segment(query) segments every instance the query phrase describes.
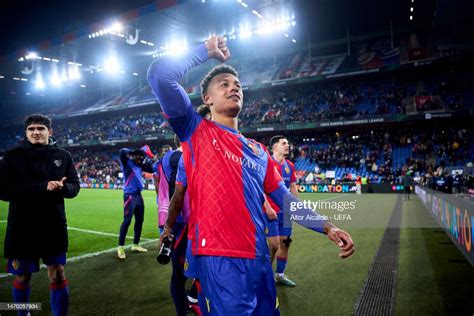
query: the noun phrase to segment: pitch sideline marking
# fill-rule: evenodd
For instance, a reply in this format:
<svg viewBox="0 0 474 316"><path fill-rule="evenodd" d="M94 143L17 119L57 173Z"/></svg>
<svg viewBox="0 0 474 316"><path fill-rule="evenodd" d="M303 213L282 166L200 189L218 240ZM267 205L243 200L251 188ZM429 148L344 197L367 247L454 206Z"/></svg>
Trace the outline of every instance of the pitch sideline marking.
<svg viewBox="0 0 474 316"><path fill-rule="evenodd" d="M119 234L109 233L91 230L84 229L68 226L68 230L72 230L81 232L95 234L104 236L119 237ZM141 238L141 240L148 241L153 240L151 239L145 238ZM134 239L132 238L134 237L128 236L125 238Z"/></svg>

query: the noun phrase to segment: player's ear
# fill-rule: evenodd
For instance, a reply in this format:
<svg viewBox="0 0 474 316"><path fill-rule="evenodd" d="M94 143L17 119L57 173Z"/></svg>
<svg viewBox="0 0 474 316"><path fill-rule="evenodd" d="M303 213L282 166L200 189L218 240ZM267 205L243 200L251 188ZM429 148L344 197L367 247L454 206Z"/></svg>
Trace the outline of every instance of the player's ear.
<svg viewBox="0 0 474 316"><path fill-rule="evenodd" d="M202 97L203 103L207 105L207 106L211 106L213 104L212 101L212 97L206 92L205 92Z"/></svg>
<svg viewBox="0 0 474 316"><path fill-rule="evenodd" d="M53 133L53 129L51 128L49 129L48 130L48 136L52 136Z"/></svg>

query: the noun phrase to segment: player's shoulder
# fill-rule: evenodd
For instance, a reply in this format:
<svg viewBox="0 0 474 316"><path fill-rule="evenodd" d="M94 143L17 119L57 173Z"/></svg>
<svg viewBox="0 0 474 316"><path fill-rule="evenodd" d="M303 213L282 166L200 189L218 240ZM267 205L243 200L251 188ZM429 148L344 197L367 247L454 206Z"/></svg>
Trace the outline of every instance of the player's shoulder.
<svg viewBox="0 0 474 316"><path fill-rule="evenodd" d="M293 162L288 159L285 158L286 163L292 168L294 169L295 167Z"/></svg>
<svg viewBox="0 0 474 316"><path fill-rule="evenodd" d="M58 146L55 146L53 150L57 153L56 154L60 155L67 158L72 158L72 157L71 153L67 150Z"/></svg>
<svg viewBox="0 0 474 316"><path fill-rule="evenodd" d="M268 150L266 146L262 143L252 138L250 138L246 137L247 141L250 143L257 145L264 151L268 153Z"/></svg>

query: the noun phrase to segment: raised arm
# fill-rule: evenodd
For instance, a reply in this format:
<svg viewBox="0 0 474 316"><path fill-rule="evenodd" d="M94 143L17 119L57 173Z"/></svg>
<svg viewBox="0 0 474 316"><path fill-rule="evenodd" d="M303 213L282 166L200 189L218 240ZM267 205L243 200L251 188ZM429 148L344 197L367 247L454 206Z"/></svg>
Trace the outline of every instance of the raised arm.
<svg viewBox="0 0 474 316"><path fill-rule="evenodd" d="M208 57L208 51L204 43L188 51L185 55L180 58L172 57L163 58L155 62L149 67L147 77L148 82L159 102L165 115L169 118L173 118L185 115L188 108L191 108L191 102L185 90L178 82L186 73L194 67L207 61Z"/></svg>
<svg viewBox="0 0 474 316"><path fill-rule="evenodd" d="M122 165L126 165L126 164L129 159L128 155L130 151L130 149L126 148L121 148L119 152L119 158L122 164Z"/></svg>
<svg viewBox="0 0 474 316"><path fill-rule="evenodd" d="M182 142L185 141L192 132L201 119L192 108L191 100L184 89L178 82L189 70L205 62L210 58L214 58L223 61L227 60L230 56L224 40L219 37L213 37L206 43L195 47L187 52L181 57L170 57L163 58L155 62L148 68L147 79L165 115L169 120L170 124Z"/></svg>

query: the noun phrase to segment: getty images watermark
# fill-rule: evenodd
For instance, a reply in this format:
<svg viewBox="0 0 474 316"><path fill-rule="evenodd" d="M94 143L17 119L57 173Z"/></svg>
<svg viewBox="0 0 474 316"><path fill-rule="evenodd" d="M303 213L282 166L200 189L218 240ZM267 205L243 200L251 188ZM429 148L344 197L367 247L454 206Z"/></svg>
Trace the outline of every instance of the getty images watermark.
<svg viewBox="0 0 474 316"><path fill-rule="evenodd" d="M300 201L295 199L285 200L285 213L284 211L285 218L284 225L289 227L292 221L298 222L306 227L319 226L321 221L352 221L352 214L350 213L356 209L357 200L345 201L337 201L321 200L317 201L305 200Z"/></svg>

